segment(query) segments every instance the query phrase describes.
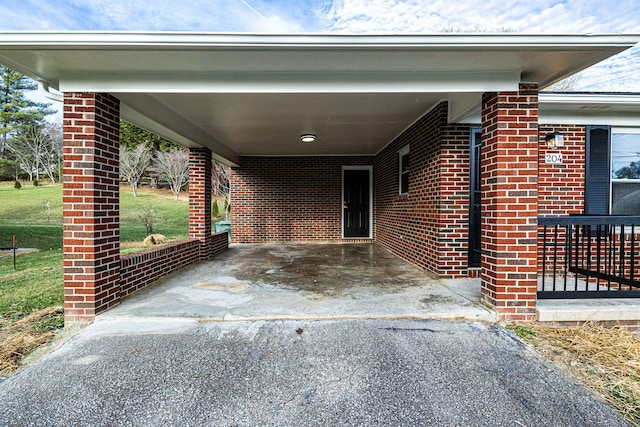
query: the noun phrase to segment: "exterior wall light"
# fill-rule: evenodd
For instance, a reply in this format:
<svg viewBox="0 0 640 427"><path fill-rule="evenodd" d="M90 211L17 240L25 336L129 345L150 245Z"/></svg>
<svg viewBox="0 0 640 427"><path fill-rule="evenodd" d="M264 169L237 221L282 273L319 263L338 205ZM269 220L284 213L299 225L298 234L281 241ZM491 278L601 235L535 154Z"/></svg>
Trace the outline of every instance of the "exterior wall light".
<svg viewBox="0 0 640 427"><path fill-rule="evenodd" d="M300 138L301 142L306 143L311 143L315 141L316 140L316 136L313 134L304 134L300 136Z"/></svg>
<svg viewBox="0 0 640 427"><path fill-rule="evenodd" d="M551 149L555 149L560 147L564 147L564 136L562 133L558 132L552 132L554 133L549 133L545 136L547 148Z"/></svg>

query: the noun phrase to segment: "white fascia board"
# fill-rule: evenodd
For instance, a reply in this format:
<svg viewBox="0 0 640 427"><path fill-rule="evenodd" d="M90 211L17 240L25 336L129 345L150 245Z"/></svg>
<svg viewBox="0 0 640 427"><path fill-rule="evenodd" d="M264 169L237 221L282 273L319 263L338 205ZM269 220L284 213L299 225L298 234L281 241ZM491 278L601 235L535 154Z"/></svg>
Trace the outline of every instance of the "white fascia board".
<svg viewBox="0 0 640 427"><path fill-rule="evenodd" d="M115 73L104 74L66 72L62 77L59 91L64 92L155 93L363 93L476 92L514 90L520 78L520 73L516 71L502 72L471 72L429 73L407 72L320 73L289 72L261 73L240 72L234 73L194 73L174 74Z"/></svg>
<svg viewBox="0 0 640 427"><path fill-rule="evenodd" d="M430 47L448 49L453 47L474 48L480 47L502 49L506 47L551 47L608 46L631 47L640 41L640 34L544 34L546 35L502 33L493 34L463 33L453 33L418 35L381 34L377 35L303 34L236 34L173 32L69 31L65 32L53 31L1 31L0 36L0 47L5 46L41 47L54 46L59 48L72 47L88 47L97 48L129 47L136 49L145 46L155 49L160 48L241 47L279 47L288 48L295 47L306 48L310 47L327 48L352 47L359 48L401 48Z"/></svg>
<svg viewBox="0 0 640 427"><path fill-rule="evenodd" d="M560 114L556 113L544 114L541 113L539 117L539 124L544 125L573 124L580 125L598 125L621 126L631 126L635 127L640 126L640 117L636 115L630 115L610 114L606 115L584 114Z"/></svg>
<svg viewBox="0 0 640 427"><path fill-rule="evenodd" d="M602 93L547 93L541 92L539 95L539 102L550 105L554 104L559 105L575 104L578 105L592 105L615 106L627 105L632 106L640 106L640 94L634 94L614 93L610 94Z"/></svg>

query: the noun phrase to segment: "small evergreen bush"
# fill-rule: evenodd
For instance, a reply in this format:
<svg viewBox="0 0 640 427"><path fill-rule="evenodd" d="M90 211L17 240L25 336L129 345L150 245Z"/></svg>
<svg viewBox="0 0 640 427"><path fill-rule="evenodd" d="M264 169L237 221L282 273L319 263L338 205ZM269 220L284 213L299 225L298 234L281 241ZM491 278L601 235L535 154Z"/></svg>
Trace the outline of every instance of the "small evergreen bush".
<svg viewBox="0 0 640 427"><path fill-rule="evenodd" d="M14 186L15 189L21 189L22 186L20 182L16 180Z"/></svg>
<svg viewBox="0 0 640 427"><path fill-rule="evenodd" d="M213 200L212 207L212 216L215 221L217 221L220 215L219 208L218 204L216 200Z"/></svg>

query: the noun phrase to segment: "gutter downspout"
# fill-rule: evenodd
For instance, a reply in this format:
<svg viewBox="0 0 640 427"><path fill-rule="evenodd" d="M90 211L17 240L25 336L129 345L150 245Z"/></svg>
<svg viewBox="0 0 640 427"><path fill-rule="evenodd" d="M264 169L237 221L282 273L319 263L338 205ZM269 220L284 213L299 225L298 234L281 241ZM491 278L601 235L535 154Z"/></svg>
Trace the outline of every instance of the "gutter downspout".
<svg viewBox="0 0 640 427"><path fill-rule="evenodd" d="M49 83L41 80L42 81L38 81L38 90L40 94L49 99L58 102L62 102L64 101L64 97L63 95L59 93L55 93L51 92L49 87Z"/></svg>

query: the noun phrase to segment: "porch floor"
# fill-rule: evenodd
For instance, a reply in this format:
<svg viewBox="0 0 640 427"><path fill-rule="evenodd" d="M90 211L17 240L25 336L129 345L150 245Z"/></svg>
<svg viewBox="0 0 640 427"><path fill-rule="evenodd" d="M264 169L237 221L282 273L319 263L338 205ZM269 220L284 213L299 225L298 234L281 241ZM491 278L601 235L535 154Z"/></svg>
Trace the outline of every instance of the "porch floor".
<svg viewBox="0 0 640 427"><path fill-rule="evenodd" d="M596 299L546 299L537 301L536 314L536 319L540 322L544 323L573 324L578 324L590 321L608 324L618 324L626 326L640 326L640 299L634 298L600 298Z"/></svg>
<svg viewBox="0 0 640 427"><path fill-rule="evenodd" d="M211 260L192 265L127 298L118 306L98 316L96 321L148 317L194 318L205 321L302 319L458 319L496 321L495 313L480 303L480 279L441 280L406 262L376 244L281 244L276 245L231 245L228 251Z"/></svg>

